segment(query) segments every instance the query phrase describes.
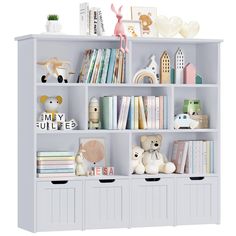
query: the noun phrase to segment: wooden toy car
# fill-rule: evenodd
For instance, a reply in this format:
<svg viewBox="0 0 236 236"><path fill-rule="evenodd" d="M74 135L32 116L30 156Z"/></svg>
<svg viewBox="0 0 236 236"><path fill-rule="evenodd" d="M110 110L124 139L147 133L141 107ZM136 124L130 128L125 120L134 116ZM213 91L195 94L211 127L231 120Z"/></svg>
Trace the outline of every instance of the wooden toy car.
<svg viewBox="0 0 236 236"><path fill-rule="evenodd" d="M200 100L190 100L186 99L188 100L184 100L183 113L185 113L191 115L199 115L201 111L200 102Z"/></svg>
<svg viewBox="0 0 236 236"><path fill-rule="evenodd" d="M174 128L177 129L194 129L198 127L199 123L198 121L191 119L189 115L187 114L179 114L175 117L174 124Z"/></svg>

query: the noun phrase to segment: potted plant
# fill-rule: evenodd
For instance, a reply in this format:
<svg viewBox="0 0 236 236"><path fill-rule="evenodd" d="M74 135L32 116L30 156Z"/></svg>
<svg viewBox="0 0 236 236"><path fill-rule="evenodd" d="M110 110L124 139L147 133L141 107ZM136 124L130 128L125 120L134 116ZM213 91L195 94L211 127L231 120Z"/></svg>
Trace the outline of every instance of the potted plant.
<svg viewBox="0 0 236 236"><path fill-rule="evenodd" d="M48 15L47 19L48 21L46 25L46 28L47 32L53 33L57 33L60 32L61 28L61 26L58 20L59 20L59 16L55 14L51 15Z"/></svg>

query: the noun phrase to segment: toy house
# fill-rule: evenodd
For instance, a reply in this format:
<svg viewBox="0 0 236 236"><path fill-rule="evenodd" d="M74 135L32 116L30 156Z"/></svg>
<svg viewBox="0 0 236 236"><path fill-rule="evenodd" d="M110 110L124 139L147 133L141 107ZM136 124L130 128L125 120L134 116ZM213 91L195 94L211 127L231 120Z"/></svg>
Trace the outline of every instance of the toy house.
<svg viewBox="0 0 236 236"><path fill-rule="evenodd" d="M178 84L182 84L183 82L183 71L185 64L185 57L183 52L181 48L178 48L178 49L175 54L175 83Z"/></svg>
<svg viewBox="0 0 236 236"><path fill-rule="evenodd" d="M167 51L164 51L160 59L160 80L162 84L169 84L170 82L170 58Z"/></svg>
<svg viewBox="0 0 236 236"><path fill-rule="evenodd" d="M196 76L196 69L194 65L190 63L189 63L185 66L184 71L184 83L187 84L195 84Z"/></svg>

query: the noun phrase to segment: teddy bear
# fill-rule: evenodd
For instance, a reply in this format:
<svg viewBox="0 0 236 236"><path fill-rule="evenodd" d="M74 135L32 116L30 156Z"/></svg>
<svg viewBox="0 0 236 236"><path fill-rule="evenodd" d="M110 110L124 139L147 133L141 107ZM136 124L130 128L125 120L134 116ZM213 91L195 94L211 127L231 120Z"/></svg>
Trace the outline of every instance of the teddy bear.
<svg viewBox="0 0 236 236"><path fill-rule="evenodd" d="M84 161L84 158L83 153L86 152L84 149L80 149L77 154L75 160L76 161L76 165L75 174L78 176L84 176L89 174L86 172L88 172L87 167Z"/></svg>
<svg viewBox="0 0 236 236"><path fill-rule="evenodd" d="M142 147L137 146L133 146L132 151L132 156L131 163L132 173L139 174L144 174L145 168L142 162L142 154L144 153L144 149L140 148Z"/></svg>
<svg viewBox="0 0 236 236"><path fill-rule="evenodd" d="M40 102L43 104L45 112L47 113L51 113L52 114L52 118L54 122L55 121L55 117L58 112L57 110L60 105L60 103L61 105L63 100L61 96L51 97L49 97L45 95L44 95L40 97Z"/></svg>
<svg viewBox="0 0 236 236"><path fill-rule="evenodd" d="M160 152L160 151L162 140L162 136L158 134L156 135L147 135L141 136L141 146L144 150L143 157L143 164L145 168L145 172L148 174L153 174L164 173L169 174L174 172L176 168L173 162L168 162L167 158Z"/></svg>

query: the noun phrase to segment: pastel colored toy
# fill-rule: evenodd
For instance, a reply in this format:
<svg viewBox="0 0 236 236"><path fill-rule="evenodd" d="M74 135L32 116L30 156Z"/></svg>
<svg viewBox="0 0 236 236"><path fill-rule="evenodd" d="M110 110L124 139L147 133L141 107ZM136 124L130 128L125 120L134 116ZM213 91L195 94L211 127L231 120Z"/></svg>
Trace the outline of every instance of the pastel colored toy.
<svg viewBox="0 0 236 236"><path fill-rule="evenodd" d="M160 59L160 82L163 84L170 84L170 69L171 71L170 64L170 57L167 51L164 51Z"/></svg>
<svg viewBox="0 0 236 236"><path fill-rule="evenodd" d="M200 26L198 22L192 21L188 23L183 23L183 24L179 32L181 36L182 35L185 38L194 38L192 37L196 36L200 29Z"/></svg>
<svg viewBox="0 0 236 236"><path fill-rule="evenodd" d="M185 56L181 48L178 48L175 54L175 83L178 84L183 84L183 74L185 63Z"/></svg>
<svg viewBox="0 0 236 236"><path fill-rule="evenodd" d="M192 100L186 99L184 100L183 113L186 113L190 115L199 115L201 112L200 100Z"/></svg>
<svg viewBox="0 0 236 236"><path fill-rule="evenodd" d="M56 79L57 79L59 83L62 83L64 79L65 84L66 83L68 83L68 77L72 74L74 74L75 73L70 70L70 62L68 61L59 60L59 59L55 57L44 61L38 62L37 64L45 67L47 71L47 73L46 75L42 75L41 80L42 83L46 83L48 78L51 76Z"/></svg>
<svg viewBox="0 0 236 236"><path fill-rule="evenodd" d="M97 98L96 97L92 97L90 100L89 105L89 129L99 129L101 128L100 115L100 111L99 102Z"/></svg>
<svg viewBox="0 0 236 236"><path fill-rule="evenodd" d="M145 168L145 172L148 174L153 174L164 173L169 174L174 172L176 168L174 164L173 163L168 161L164 154L163 155L160 151L162 140L162 136L158 134L156 135L149 135L141 136L141 146L144 150L143 157L143 163Z"/></svg>
<svg viewBox="0 0 236 236"><path fill-rule="evenodd" d="M144 174L145 168L142 162L142 156L144 152L144 149L140 148L142 147L137 146L133 146L132 150L132 154L131 163L132 173L137 174Z"/></svg>
<svg viewBox="0 0 236 236"><path fill-rule="evenodd" d="M114 33L114 35L120 37L120 49L124 54L124 52L128 53L128 48L127 43L128 45L127 38L127 37L125 33L125 30L122 20L123 17L121 13L121 10L123 6L120 6L119 10L118 8L118 13L115 9L114 4L111 5L111 10L115 13L118 20L118 21L115 26ZM124 49L122 43L124 39L125 43L125 47Z"/></svg>
<svg viewBox="0 0 236 236"><path fill-rule="evenodd" d="M177 129L194 129L198 127L199 123L198 121L191 119L189 114L179 114L175 117L174 124L174 128Z"/></svg>
<svg viewBox="0 0 236 236"><path fill-rule="evenodd" d="M75 172L77 176L83 176L87 175L87 167L84 161L84 158L83 153L87 152L85 150L80 148L77 154L75 159L76 163L76 170Z"/></svg>
<svg viewBox="0 0 236 236"><path fill-rule="evenodd" d="M58 114L58 109L61 104L62 104L63 98L60 96L53 97L49 97L45 95L44 95L40 97L40 101L43 105L44 111L47 113L51 113L52 115L52 120L55 121L56 117L57 112Z"/></svg>
<svg viewBox="0 0 236 236"><path fill-rule="evenodd" d="M196 74L196 69L194 65L190 63L188 63L184 68L184 83L187 84L195 84Z"/></svg>

